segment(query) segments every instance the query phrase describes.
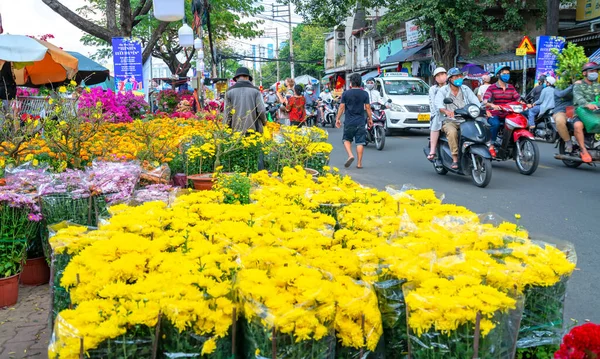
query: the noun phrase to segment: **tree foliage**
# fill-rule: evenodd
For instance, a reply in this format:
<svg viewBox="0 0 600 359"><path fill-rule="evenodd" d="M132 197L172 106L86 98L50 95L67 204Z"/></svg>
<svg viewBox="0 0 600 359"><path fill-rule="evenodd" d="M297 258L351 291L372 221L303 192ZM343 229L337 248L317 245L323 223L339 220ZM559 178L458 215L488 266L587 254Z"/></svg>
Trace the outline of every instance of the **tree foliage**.
<svg viewBox="0 0 600 359"><path fill-rule="evenodd" d="M302 24L297 26L293 29L295 72L295 76L305 75L309 75L320 79L324 74L324 67L323 62L325 55L324 45L327 28L316 26L310 26ZM289 61L290 57L290 52L289 43L279 49L280 76L280 80L290 77L291 70ZM263 84L270 85L277 81L276 62L270 62L262 65Z"/></svg>
<svg viewBox="0 0 600 359"><path fill-rule="evenodd" d="M584 64L588 62L588 58L585 54L584 47L569 42L560 54L555 48L551 50L553 54L557 55L558 67L556 73L559 77L555 86L560 89L564 89L575 82L575 81L583 79L582 71L581 70Z"/></svg>
<svg viewBox="0 0 600 359"><path fill-rule="evenodd" d="M524 23L524 16L529 12L533 12L539 20L539 26L544 20L546 0L530 0L526 1L508 0L386 0L376 3L370 0L297 0L292 0L305 21L320 23L330 28L339 24L354 10L357 3L367 8L387 8L387 12L380 20L377 25L377 30L380 36L393 33L408 20L415 19L423 32L423 39L432 39L434 59L440 64L446 66L452 66L457 52L455 41L465 39L468 35L470 41L471 55L475 55L479 52L492 50L496 44L493 38L486 36L485 32L494 32L523 29Z"/></svg>
<svg viewBox="0 0 600 359"><path fill-rule="evenodd" d="M175 22L169 23L161 22L150 16L152 0L86 0L86 4L74 12L62 5L59 0L43 0L48 6L86 33L81 39L84 44L99 47L98 51L93 55L94 59L104 59L112 56L111 37L135 37L140 39L144 47L144 56L142 60L146 61L150 55L162 59L173 73L184 74L189 70L195 53L195 49L184 49L179 45L177 32L182 22ZM246 18L257 14L263 10L262 6L257 6L257 0L210 0L210 6L211 28L214 42L221 43L229 37L251 38L260 35L262 31L258 27L262 21L245 21ZM193 18L191 0L185 0L187 23L191 24ZM211 60L209 46L205 46L206 57ZM205 44L208 44L208 36L204 36Z"/></svg>

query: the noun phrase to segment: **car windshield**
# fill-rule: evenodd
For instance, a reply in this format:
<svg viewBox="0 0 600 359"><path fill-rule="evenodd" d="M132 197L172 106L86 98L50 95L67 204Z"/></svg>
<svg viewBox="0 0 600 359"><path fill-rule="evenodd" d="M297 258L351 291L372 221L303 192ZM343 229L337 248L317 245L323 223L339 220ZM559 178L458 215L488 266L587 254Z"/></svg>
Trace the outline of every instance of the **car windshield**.
<svg viewBox="0 0 600 359"><path fill-rule="evenodd" d="M395 80L385 79L384 84L386 93L390 95L427 95L429 90L429 86L421 80Z"/></svg>

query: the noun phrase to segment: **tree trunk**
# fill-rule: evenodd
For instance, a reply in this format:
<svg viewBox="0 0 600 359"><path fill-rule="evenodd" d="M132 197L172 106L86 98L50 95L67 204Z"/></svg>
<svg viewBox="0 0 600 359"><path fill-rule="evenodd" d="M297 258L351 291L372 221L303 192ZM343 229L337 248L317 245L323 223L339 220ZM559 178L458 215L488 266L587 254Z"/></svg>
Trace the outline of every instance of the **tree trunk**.
<svg viewBox="0 0 600 359"><path fill-rule="evenodd" d="M547 0L547 8L546 29L545 34L551 36L558 36L559 20L560 0Z"/></svg>
<svg viewBox="0 0 600 359"><path fill-rule="evenodd" d="M447 71L454 66L454 59L456 55L456 48L454 40L449 41L445 41L440 35L435 34L434 30L432 30L432 37L433 41L432 46L434 59L437 67L445 67ZM454 33L450 38L454 39Z"/></svg>
<svg viewBox="0 0 600 359"><path fill-rule="evenodd" d="M132 24L133 24L131 4L130 0L120 0L120 18L121 32L122 36L127 37L131 37L133 28Z"/></svg>
<svg viewBox="0 0 600 359"><path fill-rule="evenodd" d="M57 0L42 0L45 4L68 21L83 31L91 35L110 43L113 35L108 29L98 25L80 16L65 6Z"/></svg>
<svg viewBox="0 0 600 359"><path fill-rule="evenodd" d="M107 27L110 32L116 32L118 31L116 23L116 0L107 0L106 3L106 11Z"/></svg>

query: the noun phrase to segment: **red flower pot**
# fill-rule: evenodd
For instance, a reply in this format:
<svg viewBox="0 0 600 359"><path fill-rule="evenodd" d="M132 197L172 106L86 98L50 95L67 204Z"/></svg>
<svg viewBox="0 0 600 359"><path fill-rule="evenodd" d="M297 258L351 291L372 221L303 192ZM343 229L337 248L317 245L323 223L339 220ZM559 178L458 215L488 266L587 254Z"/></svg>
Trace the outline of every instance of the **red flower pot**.
<svg viewBox="0 0 600 359"><path fill-rule="evenodd" d="M35 286L44 284L48 284L50 276L50 270L45 257L37 257L39 258L27 259L26 261L23 270L21 274L21 283L24 285L30 285Z"/></svg>
<svg viewBox="0 0 600 359"><path fill-rule="evenodd" d="M17 303L18 298L19 282L20 273L10 277L4 278L0 278L0 308L4 307L11 306Z"/></svg>
<svg viewBox="0 0 600 359"><path fill-rule="evenodd" d="M191 175L187 176L187 179L192 181L195 190L211 190L213 187L214 182L213 175L212 173L209 173L205 174L201 174Z"/></svg>

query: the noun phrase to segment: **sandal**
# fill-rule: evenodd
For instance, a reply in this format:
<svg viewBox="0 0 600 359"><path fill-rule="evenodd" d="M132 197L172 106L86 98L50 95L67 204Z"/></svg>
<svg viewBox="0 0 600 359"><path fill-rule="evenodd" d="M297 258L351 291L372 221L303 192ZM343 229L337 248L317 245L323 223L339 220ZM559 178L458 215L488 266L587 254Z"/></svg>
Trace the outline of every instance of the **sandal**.
<svg viewBox="0 0 600 359"><path fill-rule="evenodd" d="M345 163L344 165L346 169L347 168L350 167L350 166L353 162L354 161L354 157L349 157Z"/></svg>
<svg viewBox="0 0 600 359"><path fill-rule="evenodd" d="M587 153L581 153L581 157L583 162L586 163L591 163L593 160L590 154L586 152Z"/></svg>
<svg viewBox="0 0 600 359"><path fill-rule="evenodd" d="M456 170L460 167L459 166L457 162L453 162L451 165L451 169Z"/></svg>

